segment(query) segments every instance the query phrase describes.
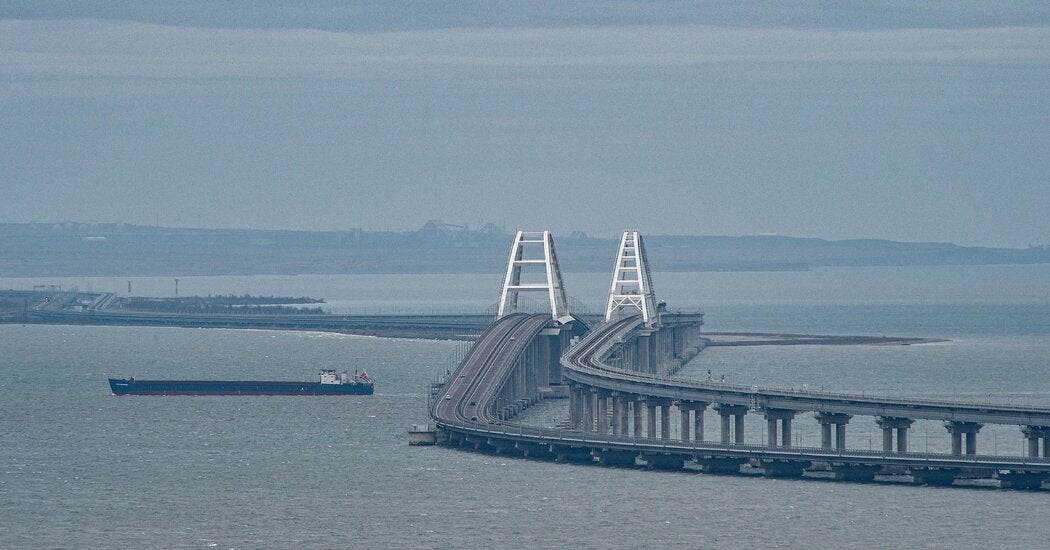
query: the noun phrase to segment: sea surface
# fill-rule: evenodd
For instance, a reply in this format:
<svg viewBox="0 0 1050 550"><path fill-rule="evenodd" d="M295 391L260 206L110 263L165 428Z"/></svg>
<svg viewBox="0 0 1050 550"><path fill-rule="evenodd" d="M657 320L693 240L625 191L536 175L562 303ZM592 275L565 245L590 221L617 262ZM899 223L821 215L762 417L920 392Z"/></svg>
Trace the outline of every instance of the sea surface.
<svg viewBox="0 0 1050 550"><path fill-rule="evenodd" d="M159 328L0 325L0 548L547 548L708 548L1038 548L1050 541L1050 491L1036 492L789 480L559 464L407 445L406 428L426 419L426 385L447 370L463 343L282 331ZM791 346L707 349L681 372L686 377L722 377L737 383L1050 405L1050 266L948 266L944 267L842 268L766 273L653 273L657 293L673 309L704 309L708 330L941 337L946 342L906 346ZM485 311L496 301L500 274L322 276L180 277L179 294L275 294L325 297L331 311L379 313ZM106 377L313 379L320 368L365 369L377 380L376 395L364 397L116 397L109 392ZM0 279L0 289L46 284L127 294L127 278ZM600 313L608 274L567 274L565 285L579 307ZM1022 439L1017 427L987 426L978 437L980 453L1021 453ZM918 422L911 432L911 449L945 451L949 437L938 423ZM872 419L856 417L848 428L849 446L865 448L880 441ZM134 295L173 295L173 278L132 278ZM529 422L551 425L566 413L566 404L555 400L529 411ZM794 423L797 445L820 441L816 423L803 413ZM747 440L761 442L763 423L748 419Z"/></svg>

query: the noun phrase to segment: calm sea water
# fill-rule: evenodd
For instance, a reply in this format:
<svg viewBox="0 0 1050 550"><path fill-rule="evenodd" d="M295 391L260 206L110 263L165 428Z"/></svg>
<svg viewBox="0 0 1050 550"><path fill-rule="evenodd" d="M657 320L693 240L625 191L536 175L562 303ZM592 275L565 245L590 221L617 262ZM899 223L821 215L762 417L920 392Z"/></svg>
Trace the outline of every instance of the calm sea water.
<svg viewBox="0 0 1050 550"><path fill-rule="evenodd" d="M555 464L406 445L406 427L425 418L425 388L462 344L452 342L384 339L315 333L152 328L0 325L0 547L182 548L491 547L710 547L857 548L880 547L1041 548L1050 537L1048 493L781 480ZM729 381L826 389L1047 404L1050 400L1050 266L974 267L830 269L792 273L655 273L657 292L673 307L705 309L709 329L944 337L950 342L917 346L709 348L683 371L684 376L726 375ZM241 293L324 296L333 310L374 312L484 310L494 301L499 275L180 278L180 294ZM115 397L108 392L107 376L310 379L325 366L367 369L379 382L372 397ZM608 282L605 274L567 274L567 288L586 306L598 310ZM102 291L126 292L127 279L0 280L1 288L51 283ZM979 436L980 452L1021 452L1018 428L986 427ZM948 437L936 423L916 423L911 448L945 450ZM857 418L849 427L850 446L865 447L879 440L870 419ZM135 294L171 295L172 278L133 279ZM549 424L564 413L564 403L552 402L531 411L530 422ZM798 444L818 442L817 425L803 415L795 425ZM747 439L762 441L761 422L750 422Z"/></svg>

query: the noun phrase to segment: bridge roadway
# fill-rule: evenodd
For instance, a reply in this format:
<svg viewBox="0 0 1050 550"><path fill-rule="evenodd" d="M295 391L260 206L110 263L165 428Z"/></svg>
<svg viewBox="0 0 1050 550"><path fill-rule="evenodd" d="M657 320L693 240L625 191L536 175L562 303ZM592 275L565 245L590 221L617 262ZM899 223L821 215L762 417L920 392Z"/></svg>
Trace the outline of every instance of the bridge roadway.
<svg viewBox="0 0 1050 550"><path fill-rule="evenodd" d="M633 436L580 430L538 428L500 420L492 405L516 358L550 321L548 316L515 314L496 321L480 338L434 402L430 416L453 444L472 445L475 449L571 462L597 462L612 465L635 465L637 459L654 468L681 469L686 461L694 461L703 471L735 473L744 462L757 461L769 475L800 475L815 462L827 463L840 479L871 480L878 470L888 466L906 469L918 482L949 483L963 470L982 471L1000 478L1004 487L1037 488L1050 473L1050 458L1029 456L901 452L822 447L818 448L735 443ZM563 366L573 372L566 377L600 383L606 387L624 384L637 391L655 389L673 397L740 400L749 403L756 389L664 379L596 366L613 345L638 327L637 319L629 318L604 325L577 344L563 357ZM923 418L941 418L945 414L991 414L998 419L1022 419L1026 423L1050 413L1047 409L993 405L965 405L927 401L762 389L758 393L768 403L839 410L924 414Z"/></svg>
<svg viewBox="0 0 1050 550"><path fill-rule="evenodd" d="M686 401L746 406L759 410L811 411L823 413L964 422L1004 424L1045 427L1050 426L1050 408L988 403L972 403L923 399L912 399L817 391L806 391L727 384L718 382L675 379L609 367L601 361L613 345L622 341L641 326L641 319L635 316L595 329L584 345L571 348L563 358L564 374L569 380L593 387L639 395Z"/></svg>
<svg viewBox="0 0 1050 550"><path fill-rule="evenodd" d="M496 396L507 378L516 360L530 343L550 321L549 315L512 314L495 322L473 346L457 370L447 382L432 409L432 416L439 425L473 425L477 423L493 423L498 421L495 405Z"/></svg>

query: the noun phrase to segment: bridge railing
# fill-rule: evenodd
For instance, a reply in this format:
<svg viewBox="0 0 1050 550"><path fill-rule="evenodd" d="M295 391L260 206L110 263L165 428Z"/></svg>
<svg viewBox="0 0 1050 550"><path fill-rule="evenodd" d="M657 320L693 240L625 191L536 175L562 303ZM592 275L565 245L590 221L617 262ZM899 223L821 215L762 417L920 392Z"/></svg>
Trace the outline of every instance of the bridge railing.
<svg viewBox="0 0 1050 550"><path fill-rule="evenodd" d="M591 331L595 338L599 339L589 353L585 349L581 354L582 360L569 365L570 370L577 369L600 371L620 380L636 381L690 388L732 392L742 394L758 394L775 397L808 398L823 400L833 399L871 404L884 404L908 406L942 406L956 408L983 409L1050 414L1050 407L981 402L893 397L873 394L802 390L753 385L745 385L662 376L619 368L607 364L601 361L611 349L627 337L637 326L625 326L619 328L608 326L609 333L604 334L600 331Z"/></svg>
<svg viewBox="0 0 1050 550"><path fill-rule="evenodd" d="M1050 471L1050 458L1015 455L956 455L947 453L909 452L794 446L785 447L754 444L722 443L717 442L637 437L628 435L602 434L572 430L533 427L515 423L441 422L445 426L489 436L496 435L512 438L539 440L543 442L569 445L576 444L587 446L620 446L643 452L647 450L660 451L701 453L706 452L739 453L741 457L779 459L844 461L869 459L877 459L887 463L907 463L924 462L934 466L983 467L987 468L1036 466L1041 470Z"/></svg>

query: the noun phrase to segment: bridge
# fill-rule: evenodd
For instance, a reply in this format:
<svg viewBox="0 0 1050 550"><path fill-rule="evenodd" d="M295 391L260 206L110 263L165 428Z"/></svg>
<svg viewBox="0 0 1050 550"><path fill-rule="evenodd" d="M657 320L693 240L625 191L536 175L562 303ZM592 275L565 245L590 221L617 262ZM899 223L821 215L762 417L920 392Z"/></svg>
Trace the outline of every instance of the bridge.
<svg viewBox="0 0 1050 550"><path fill-rule="evenodd" d="M1050 477L1050 407L1040 407L898 398L741 385L674 378L674 373L705 347L702 313L670 313L655 296L640 234L626 231L617 254L604 323L590 330L568 311L550 233L519 234L513 244L501 298L500 316L479 339L432 402L431 417L445 443L475 450L550 460L665 469L691 469L712 473L741 473L743 469L774 477L818 477L867 482L888 473L917 484L949 485L962 476L995 479L1002 488L1037 489ZM1026 442L1026 455L991 455L978 453L977 436L985 424L1017 425ZM515 418L542 398L569 397L569 414L564 429L537 428ZM915 452L908 447L909 428L917 419L942 421L951 440L950 453ZM855 417L871 417L882 430L882 449L864 451L847 445L847 427ZM820 447L792 446L793 423L806 412L822 427ZM515 312L516 292L541 291L552 297L550 314ZM766 445L745 444L744 424L750 414L766 422ZM720 424L716 438L708 438L703 413L710 407L717 412ZM542 275L522 284L523 270L535 267ZM524 250L529 244L540 245L548 252L528 254Z"/></svg>

